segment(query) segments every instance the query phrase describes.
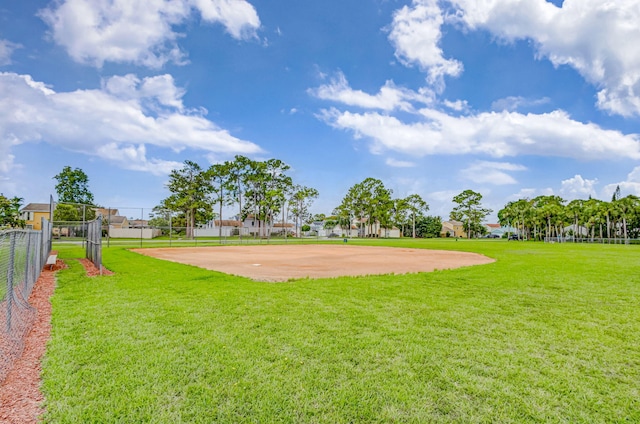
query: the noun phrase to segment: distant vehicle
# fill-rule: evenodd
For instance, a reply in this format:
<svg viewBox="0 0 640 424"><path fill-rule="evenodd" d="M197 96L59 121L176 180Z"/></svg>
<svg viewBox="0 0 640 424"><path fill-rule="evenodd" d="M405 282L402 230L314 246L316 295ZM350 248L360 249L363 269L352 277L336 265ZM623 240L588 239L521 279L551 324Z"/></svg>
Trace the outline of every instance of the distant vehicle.
<svg viewBox="0 0 640 424"><path fill-rule="evenodd" d="M330 234L326 237L333 238L340 237L339 235L335 233L332 233Z"/></svg>
<svg viewBox="0 0 640 424"><path fill-rule="evenodd" d="M500 238L500 235L496 234L488 234L483 237L487 238L494 239Z"/></svg>
<svg viewBox="0 0 640 424"><path fill-rule="evenodd" d="M522 239L516 234L513 234L509 236L508 240L514 240L518 241Z"/></svg>

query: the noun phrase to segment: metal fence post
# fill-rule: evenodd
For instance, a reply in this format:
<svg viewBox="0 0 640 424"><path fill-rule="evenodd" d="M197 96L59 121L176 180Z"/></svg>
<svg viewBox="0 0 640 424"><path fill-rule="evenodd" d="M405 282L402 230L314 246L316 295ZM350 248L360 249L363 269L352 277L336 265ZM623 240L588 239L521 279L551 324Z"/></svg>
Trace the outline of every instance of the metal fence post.
<svg viewBox="0 0 640 424"><path fill-rule="evenodd" d="M15 232L10 232L9 236L10 240L9 257L7 273L7 307L6 332L10 334L11 326L13 294L14 259L15 257Z"/></svg>
<svg viewBox="0 0 640 424"><path fill-rule="evenodd" d="M31 260L31 232L26 233L26 251L25 262L24 279L23 286L21 287L23 298L26 299L28 298L28 290L30 283L30 266L32 266Z"/></svg>

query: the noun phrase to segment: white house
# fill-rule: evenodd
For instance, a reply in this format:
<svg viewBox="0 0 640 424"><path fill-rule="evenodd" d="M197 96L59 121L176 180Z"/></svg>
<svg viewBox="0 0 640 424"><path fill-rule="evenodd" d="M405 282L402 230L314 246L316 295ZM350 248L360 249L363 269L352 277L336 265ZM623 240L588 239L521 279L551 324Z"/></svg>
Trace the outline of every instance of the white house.
<svg viewBox="0 0 640 424"><path fill-rule="evenodd" d="M249 235L249 229L245 228L242 221L237 220L211 220L206 224L198 228L194 229L194 237L217 237L221 235L224 237L228 237L240 235L240 234L244 236Z"/></svg>

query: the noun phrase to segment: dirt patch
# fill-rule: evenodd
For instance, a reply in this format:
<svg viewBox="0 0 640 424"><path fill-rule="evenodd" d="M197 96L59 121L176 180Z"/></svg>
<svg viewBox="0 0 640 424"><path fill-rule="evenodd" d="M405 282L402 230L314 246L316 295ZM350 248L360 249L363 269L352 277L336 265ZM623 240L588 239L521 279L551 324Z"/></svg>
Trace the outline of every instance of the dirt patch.
<svg viewBox="0 0 640 424"><path fill-rule="evenodd" d="M416 272L425 272L491 263L493 259L478 254L465 252L368 246L344 245L279 245L257 246L224 246L216 247L132 249L141 254L171 261L193 265L207 269L248 277L258 281L285 281L297 278L316 278L388 274L402 274Z"/></svg>

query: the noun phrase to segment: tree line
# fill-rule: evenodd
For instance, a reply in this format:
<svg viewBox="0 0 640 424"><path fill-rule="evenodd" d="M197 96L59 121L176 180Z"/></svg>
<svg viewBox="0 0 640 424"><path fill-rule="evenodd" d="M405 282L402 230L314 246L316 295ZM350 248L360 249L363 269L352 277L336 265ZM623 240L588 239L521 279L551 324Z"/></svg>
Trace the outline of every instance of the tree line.
<svg viewBox="0 0 640 424"><path fill-rule="evenodd" d="M568 202L558 196L552 195L539 196L532 199L521 199L510 202L498 212L499 223L512 226L524 237L535 240L539 240L556 238L560 239L569 236L576 238L601 239L621 239L626 240L640 237L640 198L634 195L621 196L620 190L618 186L610 201L604 201L592 198L572 200Z"/></svg>
<svg viewBox="0 0 640 424"><path fill-rule="evenodd" d="M340 227L344 233L349 233L352 225L356 225L360 236L376 236L381 229L399 228L403 236L418 237L439 237L443 223L439 216L428 216L429 205L420 195L412 194L403 198L393 198L393 192L378 179L368 178L350 187L339 205L334 208L331 216L320 215L312 216L309 209L319 194L316 189L295 183L288 173L290 166L278 159L259 161L238 155L232 160L212 165L205 169L188 159L182 168L171 171L167 185L170 195L155 207L151 225L162 226L167 224L167 216L175 227L185 227L187 237L193 237L193 228L217 218L222 220L224 211L236 208L234 219L243 221L250 216L257 224L256 236L270 237L275 222L280 221L285 228L291 219L296 232L315 218L323 220L326 228ZM627 239L640 237L640 197L632 195L622 197L619 186L609 202L591 198L566 201L559 196L548 195L508 202L498 213L498 220L501 225L514 228L516 233L525 238L536 240L573 236L594 239ZM95 218L94 197L88 187L89 177L80 169L67 166L55 176L58 201L54 214L56 221L81 221ZM469 190L465 190L451 199L456 205L449 215L450 219L462 222L468 238L484 234L486 229L482 221L493 211L482 206L482 194ZM25 227L25 222L20 217L19 212L23 199L18 197L8 198L0 193L0 228Z"/></svg>
<svg viewBox="0 0 640 424"><path fill-rule="evenodd" d="M274 222L280 217L284 225L291 216L294 220L296 230L310 215L309 210L313 200L320 194L316 189L295 183L287 173L290 169L289 165L278 159L270 159L263 161L253 160L238 154L233 160L213 165L205 170L193 161L185 160L183 168L171 171L167 187L171 194L153 209L159 216L163 216L166 212L178 214L176 218L185 224L187 237L192 237L196 225L208 222L216 217L221 221L226 207L237 208L237 218L240 222L251 216L258 225L256 235L262 237L270 237ZM218 228L222 237L222 225Z"/></svg>
<svg viewBox="0 0 640 424"><path fill-rule="evenodd" d="M404 198L393 198L393 191L385 186L381 180L373 178L366 178L365 180L350 187L341 202L334 210L332 219L343 229L349 230L354 221L358 228L359 236L377 236L375 229L388 229L395 226L399 228L404 236L419 237L439 237L442 225L440 217L429 216L425 215L429 208L428 203L417 194L412 194Z"/></svg>

